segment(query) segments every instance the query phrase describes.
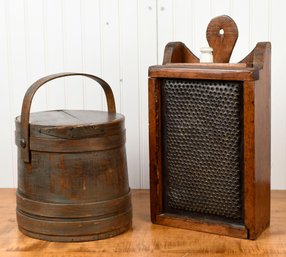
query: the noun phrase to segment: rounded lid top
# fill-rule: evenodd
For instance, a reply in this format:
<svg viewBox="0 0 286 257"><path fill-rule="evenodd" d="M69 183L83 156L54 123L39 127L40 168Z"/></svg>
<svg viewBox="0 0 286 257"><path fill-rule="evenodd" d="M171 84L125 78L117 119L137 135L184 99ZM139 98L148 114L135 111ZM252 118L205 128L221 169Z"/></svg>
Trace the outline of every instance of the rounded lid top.
<svg viewBox="0 0 286 257"><path fill-rule="evenodd" d="M50 111L36 112L30 114L30 118L29 122L30 128L30 136L45 137L53 137L71 139L99 136L114 134L124 130L124 115L117 113L112 113L104 111L84 110L54 110ZM20 131L21 116L16 117L16 126Z"/></svg>

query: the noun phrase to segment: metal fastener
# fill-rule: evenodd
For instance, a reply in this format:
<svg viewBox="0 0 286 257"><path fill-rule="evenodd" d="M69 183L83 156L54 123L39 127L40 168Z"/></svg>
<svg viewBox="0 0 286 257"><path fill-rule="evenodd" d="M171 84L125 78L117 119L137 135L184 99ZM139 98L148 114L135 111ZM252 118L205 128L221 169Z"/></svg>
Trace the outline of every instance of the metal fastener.
<svg viewBox="0 0 286 257"><path fill-rule="evenodd" d="M25 139L20 139L19 142L20 140L20 145L23 149L24 148L26 147L26 143Z"/></svg>

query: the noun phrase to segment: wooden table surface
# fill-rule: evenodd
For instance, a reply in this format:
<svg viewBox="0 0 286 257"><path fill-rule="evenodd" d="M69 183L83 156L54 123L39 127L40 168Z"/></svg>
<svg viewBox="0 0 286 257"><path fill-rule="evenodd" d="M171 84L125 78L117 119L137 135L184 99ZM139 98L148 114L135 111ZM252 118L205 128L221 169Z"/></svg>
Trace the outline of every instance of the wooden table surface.
<svg viewBox="0 0 286 257"><path fill-rule="evenodd" d="M80 243L59 243L49 242L33 239L23 235L18 231L15 214L15 189L0 189L0 257L86 257L97 256L108 257L112 256L125 257L151 257L156 256L173 257L252 257L273 256L286 257L286 191L272 191L271 225L256 241L246 240L227 237L192 231L174 228L157 225L153 225L150 221L149 200L149 190L133 190L133 229L123 234L116 237L99 241Z"/></svg>

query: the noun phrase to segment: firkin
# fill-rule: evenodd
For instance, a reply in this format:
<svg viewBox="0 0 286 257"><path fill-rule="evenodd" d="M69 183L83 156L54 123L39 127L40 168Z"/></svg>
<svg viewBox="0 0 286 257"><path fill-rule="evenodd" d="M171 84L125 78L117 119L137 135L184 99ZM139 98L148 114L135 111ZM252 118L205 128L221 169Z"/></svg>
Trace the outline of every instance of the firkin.
<svg viewBox="0 0 286 257"><path fill-rule="evenodd" d="M116 112L115 104L112 90L106 82L94 75L79 73L60 73L45 77L35 82L27 91L23 100L21 116L16 117L16 127L15 140L18 147L18 178L17 201L17 220L20 231L29 236L40 239L52 241L83 241L96 240L111 237L130 229L132 222L132 213L131 196L128 179L125 145L125 135L124 116ZM58 78L77 75L85 76L98 82L104 90L108 107L108 112L87 110L59 110L30 113L33 96L40 87L49 81Z"/></svg>

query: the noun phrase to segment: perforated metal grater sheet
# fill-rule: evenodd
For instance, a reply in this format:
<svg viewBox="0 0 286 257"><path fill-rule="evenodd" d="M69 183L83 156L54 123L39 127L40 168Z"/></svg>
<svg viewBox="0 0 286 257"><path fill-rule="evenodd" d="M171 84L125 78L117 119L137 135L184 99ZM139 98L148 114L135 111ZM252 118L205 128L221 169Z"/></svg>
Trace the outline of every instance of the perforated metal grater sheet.
<svg viewBox="0 0 286 257"><path fill-rule="evenodd" d="M214 217L228 221L243 222L243 197L242 192L243 178L242 113L243 109L242 96L242 82L222 81L165 79L161 85L162 109L163 164L164 196L163 202L165 211L170 212Z"/></svg>

